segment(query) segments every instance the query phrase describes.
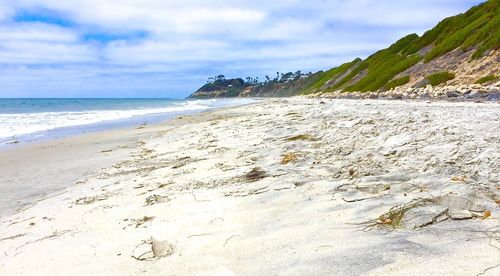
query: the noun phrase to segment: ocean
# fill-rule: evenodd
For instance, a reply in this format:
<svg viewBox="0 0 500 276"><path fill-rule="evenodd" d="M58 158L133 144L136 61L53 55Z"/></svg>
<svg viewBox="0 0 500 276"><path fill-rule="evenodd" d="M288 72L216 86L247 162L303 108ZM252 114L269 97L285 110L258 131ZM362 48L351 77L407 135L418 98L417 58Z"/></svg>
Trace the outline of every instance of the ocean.
<svg viewBox="0 0 500 276"><path fill-rule="evenodd" d="M69 99L56 98L52 99L0 99L0 145L4 145L25 142L30 142L45 139L61 137L83 133L160 122L181 115L212 109L249 103L254 100L248 99L220 99L198 100L172 99L80 99L73 98Z"/></svg>

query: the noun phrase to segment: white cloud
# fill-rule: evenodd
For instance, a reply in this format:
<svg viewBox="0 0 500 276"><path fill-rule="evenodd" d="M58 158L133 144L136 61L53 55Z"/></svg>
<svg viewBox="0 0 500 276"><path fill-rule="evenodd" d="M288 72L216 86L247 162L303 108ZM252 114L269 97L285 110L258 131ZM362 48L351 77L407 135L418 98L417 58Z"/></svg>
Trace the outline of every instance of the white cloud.
<svg viewBox="0 0 500 276"><path fill-rule="evenodd" d="M11 24L0 27L0 63L5 64L30 64L34 65L70 63L81 62L89 62L97 60L94 52L91 46L79 43L77 34L67 29L57 26L40 23L24 23L20 24Z"/></svg>
<svg viewBox="0 0 500 276"><path fill-rule="evenodd" d="M7 19L11 16L11 11L9 10L0 3L0 22L1 22Z"/></svg>
<svg viewBox="0 0 500 276"><path fill-rule="evenodd" d="M359 56L363 57L376 50L387 46L403 35L413 32L420 33L434 25L444 17L464 11L479 0L419 0L407 1L385 0L273 0L215 0L211 1L193 0L19 0L2 0L0 6L0 78L5 87L10 87L14 93L32 93L32 89L22 89L32 85L44 91L51 91L62 85L85 93L85 89L113 91L119 86L123 89L136 90L159 90L163 87L175 87L177 92L184 95L197 87L206 76L221 73L233 76L274 74L276 70L285 71L326 69ZM14 22L15 11L21 10L35 14L41 11L46 16L56 16L71 24L60 26L53 23ZM85 34L102 34L103 40L85 40ZM6 93L4 88L0 96Z"/></svg>
<svg viewBox="0 0 500 276"><path fill-rule="evenodd" d="M41 23L18 23L16 24L0 25L0 43L3 41L40 41L60 43L77 42L78 38L77 34L67 29L58 26Z"/></svg>
<svg viewBox="0 0 500 276"><path fill-rule="evenodd" d="M199 40L167 41L155 41L149 40L138 43L129 43L121 41L109 44L104 50L105 55L108 60L116 64L122 63L124 64L151 63L155 64L170 63L189 61L203 61L216 59L219 53L224 52L228 50L228 46L224 41L208 40Z"/></svg>

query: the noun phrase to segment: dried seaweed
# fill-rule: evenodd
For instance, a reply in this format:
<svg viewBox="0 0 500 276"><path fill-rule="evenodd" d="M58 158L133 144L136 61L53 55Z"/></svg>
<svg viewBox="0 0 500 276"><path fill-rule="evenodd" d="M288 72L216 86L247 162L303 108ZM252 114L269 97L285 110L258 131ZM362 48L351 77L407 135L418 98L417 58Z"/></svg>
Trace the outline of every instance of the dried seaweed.
<svg viewBox="0 0 500 276"><path fill-rule="evenodd" d="M245 179L249 181L254 182L262 179L268 176L266 172L259 167L256 167L246 174L245 175Z"/></svg>
<svg viewBox="0 0 500 276"><path fill-rule="evenodd" d="M285 154L284 153L282 160L281 159L281 164L285 165L291 162L296 162L298 160L298 156L294 153L290 152Z"/></svg>

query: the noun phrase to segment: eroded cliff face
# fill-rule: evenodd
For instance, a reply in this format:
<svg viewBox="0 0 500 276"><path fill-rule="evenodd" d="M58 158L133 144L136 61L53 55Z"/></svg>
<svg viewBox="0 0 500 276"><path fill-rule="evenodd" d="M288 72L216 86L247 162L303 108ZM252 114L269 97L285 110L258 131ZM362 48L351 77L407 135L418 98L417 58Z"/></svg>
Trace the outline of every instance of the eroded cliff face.
<svg viewBox="0 0 500 276"><path fill-rule="evenodd" d="M500 50L494 50L479 59L471 59L474 49L464 52L458 49L453 51L431 61L427 63L421 62L410 68L398 74L395 78L406 76L410 76L410 81L406 84L401 86L401 88L408 88L412 87L425 86L425 77L431 74L444 71L453 73L455 77L440 86L451 85L455 86L464 85L470 85L474 84L483 77L488 76L500 76ZM484 83L486 85L494 85L499 79L493 79Z"/></svg>
<svg viewBox="0 0 500 276"><path fill-rule="evenodd" d="M196 98L252 97L279 97L306 94L345 98L377 98L406 96L416 98L424 97L437 98L450 92L457 92L465 96L474 92L482 93L485 99L497 99L500 92L500 50L492 50L486 53L482 57L474 59L471 57L476 50L464 51L456 49L427 63L422 60L413 66L395 75L391 80L408 77L407 83L391 88L381 88L374 91L345 91L345 88L358 82L368 74L367 68L360 71L341 87L334 89L335 85L352 72L360 65L360 61L354 63L343 71L314 88L313 87L326 72L321 71L298 80L293 80L282 83L248 84L234 85L235 80L228 80L225 86L220 85L204 86L189 97ZM427 79L429 75L444 72L453 74L454 78L432 86ZM423 56L432 47L428 47L420 52ZM484 77L489 77L485 82L477 83Z"/></svg>

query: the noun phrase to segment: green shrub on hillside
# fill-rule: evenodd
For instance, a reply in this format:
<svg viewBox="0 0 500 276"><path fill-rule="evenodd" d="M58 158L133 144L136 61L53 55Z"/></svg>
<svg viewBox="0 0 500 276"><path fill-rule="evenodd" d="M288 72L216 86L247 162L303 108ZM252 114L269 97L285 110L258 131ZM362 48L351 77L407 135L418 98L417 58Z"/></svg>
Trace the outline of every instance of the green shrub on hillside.
<svg viewBox="0 0 500 276"><path fill-rule="evenodd" d="M408 54L413 54L415 53L426 46L431 44L442 32L447 26L452 19L451 18L447 18L439 23L437 26L430 30L424 33L425 34L413 43L403 50L403 54L410 55Z"/></svg>
<svg viewBox="0 0 500 276"><path fill-rule="evenodd" d="M417 34L413 33L414 34L410 34L400 39L395 43L390 46L387 50L390 52L395 54L400 52L404 49L408 48L414 42L419 39L419 36Z"/></svg>
<svg viewBox="0 0 500 276"><path fill-rule="evenodd" d="M408 75L393 80L388 82L385 86L384 85L385 90L389 90L394 88L397 87L401 86L408 83L410 80L410 76Z"/></svg>
<svg viewBox="0 0 500 276"><path fill-rule="evenodd" d="M343 64L338 67L333 68L323 73L323 74L320 80L314 84L311 88L312 90L316 90L321 88L324 85L330 80L335 77L341 76L343 74L350 68L355 64L361 61L362 60L358 58L348 63Z"/></svg>
<svg viewBox="0 0 500 276"><path fill-rule="evenodd" d="M417 39L407 47L401 53L407 55L416 53L421 49L427 46L432 46L431 51L425 56L425 62L428 62L459 47L463 50L468 50L475 46L477 49L472 58L477 58L483 55L487 51L493 49L498 49L500 46L500 13L500 0L491 0L472 8L462 14L447 18L442 21L432 29L428 31L421 37Z"/></svg>
<svg viewBox="0 0 500 276"><path fill-rule="evenodd" d="M416 64L423 58L418 55L406 55L399 53L420 38L415 34L410 34L399 40L388 48L375 53L362 62L341 80L337 82L334 86L330 87L327 91L333 91L338 89L342 89L346 91L376 91L381 88L396 75Z"/></svg>
<svg viewBox="0 0 500 276"><path fill-rule="evenodd" d="M352 79L366 69L368 64L367 65L366 60L358 64L350 73L345 76L333 86L329 87L327 90L327 92L335 91L343 86Z"/></svg>
<svg viewBox="0 0 500 276"><path fill-rule="evenodd" d="M435 86L448 81L455 78L455 74L445 71L441 72L440 72L429 75L426 78L432 86Z"/></svg>
<svg viewBox="0 0 500 276"><path fill-rule="evenodd" d="M383 87L386 83L392 79L398 74L413 66L421 60L421 57L418 55L412 55L407 57L399 55L392 55L383 60L380 62L374 62L369 68L367 75L355 84L350 86L345 89L348 91L376 91Z"/></svg>
<svg viewBox="0 0 500 276"><path fill-rule="evenodd" d="M429 62L435 58L440 56L453 50L464 44L467 38L471 37L474 32L478 33L477 32L478 27L483 26L481 25L486 25L488 21L488 17L481 17L481 18L470 24L466 27L450 35L440 43L435 46L425 57L425 62Z"/></svg>
<svg viewBox="0 0 500 276"><path fill-rule="evenodd" d="M462 45L461 48L464 50L468 50L472 47L476 46L479 42L483 41L487 42L490 39L496 34L498 35L499 31L497 30L499 25L500 25L500 19L499 17L495 17L487 16L486 19L487 19L487 23L481 28L472 35L468 37Z"/></svg>
<svg viewBox="0 0 500 276"><path fill-rule="evenodd" d="M498 76L494 75L489 75L478 79L475 83L476 84L483 84L488 82L492 82L498 80L499 78Z"/></svg>

